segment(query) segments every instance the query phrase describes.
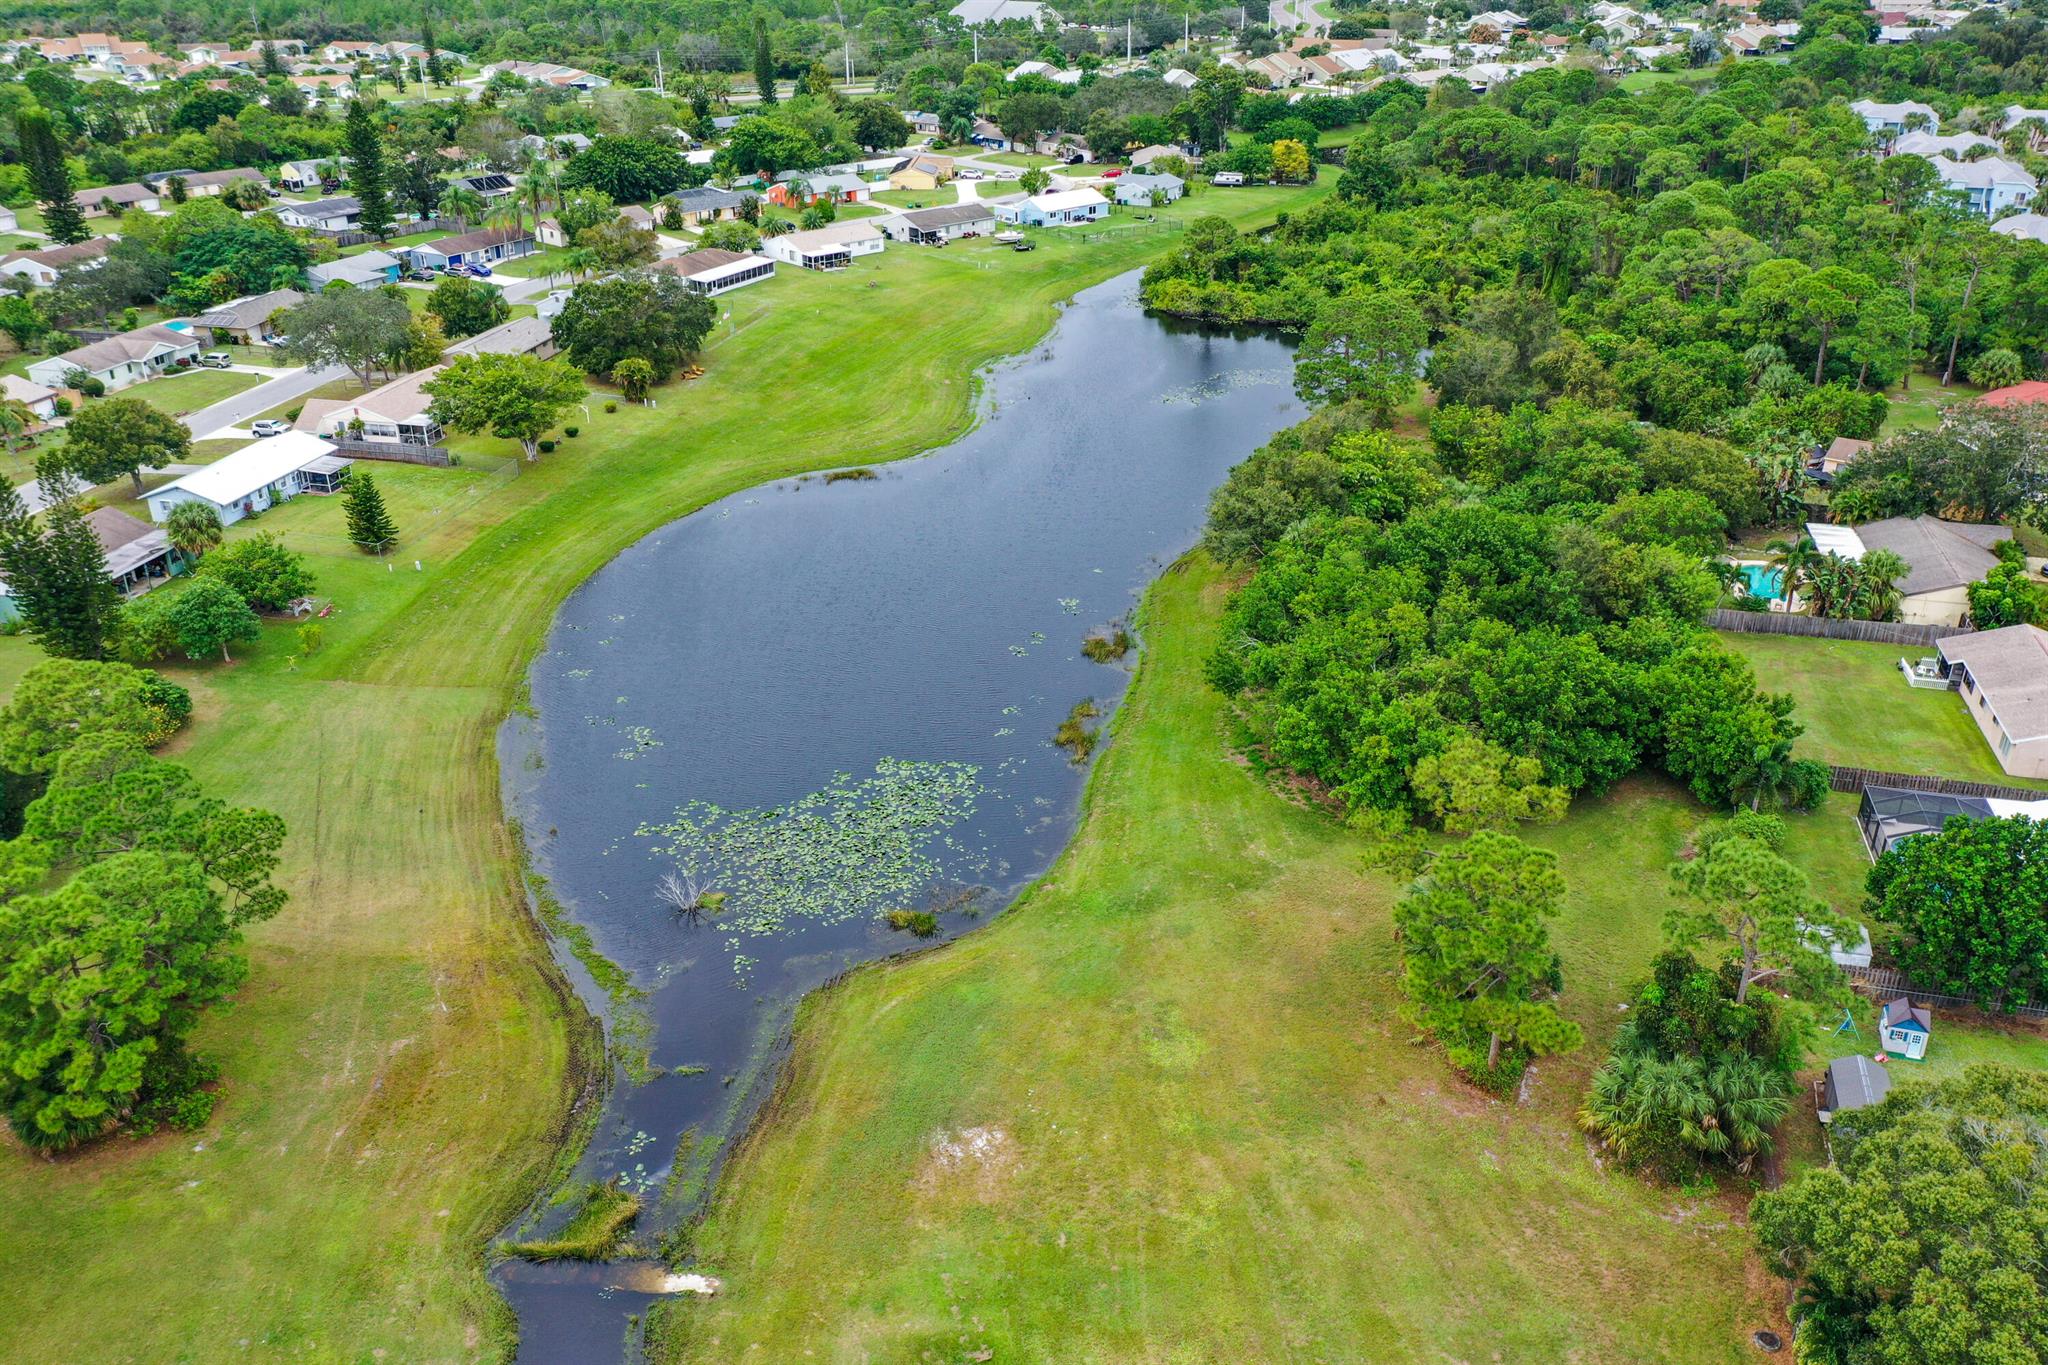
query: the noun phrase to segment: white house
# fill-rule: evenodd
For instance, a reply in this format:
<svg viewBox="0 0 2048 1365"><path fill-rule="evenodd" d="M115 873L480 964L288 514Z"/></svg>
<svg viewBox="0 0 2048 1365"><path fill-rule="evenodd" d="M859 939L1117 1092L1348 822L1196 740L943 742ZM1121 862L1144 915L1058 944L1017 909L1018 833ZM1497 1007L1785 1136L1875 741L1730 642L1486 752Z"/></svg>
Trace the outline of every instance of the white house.
<svg viewBox="0 0 2048 1365"><path fill-rule="evenodd" d="M2048 631L2022 623L1937 641L1938 661L2006 773L2024 777L2048 777Z"/></svg>
<svg viewBox="0 0 2048 1365"><path fill-rule="evenodd" d="M286 190L297 192L319 187L323 182L323 171L327 178L346 179L349 158L339 156L331 158L288 161L279 166L278 183Z"/></svg>
<svg viewBox="0 0 2048 1365"><path fill-rule="evenodd" d="M1128 174L1113 181L1113 193L1117 203L1136 207L1150 207L1158 203L1171 203L1183 196L1186 182L1176 175L1162 174Z"/></svg>
<svg viewBox="0 0 2048 1365"><path fill-rule="evenodd" d="M40 288L55 284L64 271L90 268L105 257L109 246L117 239L112 237L96 237L80 243L50 247L38 250L14 251L0 256L0 273L28 280Z"/></svg>
<svg viewBox="0 0 2048 1365"><path fill-rule="evenodd" d="M767 239L762 250L776 261L812 270L833 270L846 268L855 257L881 253L887 240L872 218L833 223L817 229L786 234Z"/></svg>
<svg viewBox="0 0 2048 1365"><path fill-rule="evenodd" d="M551 359L557 352L549 321L536 315L514 317L496 327L450 344L442 353L446 359L469 355L531 355L541 359Z"/></svg>
<svg viewBox="0 0 2048 1365"><path fill-rule="evenodd" d="M147 502L153 521L164 522L174 507L186 502L201 502L213 507L223 524L230 524L308 490L300 474L310 466L335 456L333 444L297 430L246 447L148 493Z"/></svg>
<svg viewBox="0 0 2048 1365"><path fill-rule="evenodd" d="M577 90L586 93L608 87L611 83L609 79L580 69L553 63L518 61L503 61L483 67L481 74L485 81L498 73L507 73L527 82Z"/></svg>
<svg viewBox="0 0 2048 1365"><path fill-rule="evenodd" d="M360 221L362 206L358 198L344 195L301 203L286 203L279 205L276 211L280 220L290 227L331 231L342 231L355 228Z"/></svg>
<svg viewBox="0 0 2048 1365"><path fill-rule="evenodd" d="M993 230L995 219L994 211L986 204L975 201L905 211L879 221L882 231L893 240L923 245L941 245L965 236L983 234Z"/></svg>
<svg viewBox="0 0 2048 1365"><path fill-rule="evenodd" d="M1931 1010L1916 1006L1907 997L1899 997L1884 1003L1880 1008L1878 1022L1881 1044L1887 1053L1910 1060L1924 1060L1931 1037Z"/></svg>
<svg viewBox="0 0 2048 1365"><path fill-rule="evenodd" d="M359 288L370 288L399 281L403 264L394 256L385 252L373 250L310 266L306 273L312 288L317 290L337 281Z"/></svg>
<svg viewBox="0 0 2048 1365"><path fill-rule="evenodd" d="M774 261L760 255L707 248L658 261L653 268L674 274L683 280L691 292L707 296L715 296L773 277Z"/></svg>
<svg viewBox="0 0 2048 1365"><path fill-rule="evenodd" d="M1198 79L1194 72L1179 68L1175 68L1164 73L1162 80L1167 84L1183 90L1191 89L1198 83Z"/></svg>
<svg viewBox="0 0 2048 1365"><path fill-rule="evenodd" d="M1037 0L960 0L948 13L967 27L976 27L1016 20L1020 20L1036 25L1051 13L1047 6Z"/></svg>
<svg viewBox="0 0 2048 1365"><path fill-rule="evenodd" d="M109 392L154 377L176 367L179 361L194 361L202 349L199 333L155 324L110 337L28 365L26 372L29 379L52 388L67 387L67 377L77 370L100 381Z"/></svg>
<svg viewBox="0 0 2048 1365"><path fill-rule="evenodd" d="M1096 190L1084 188L1060 191L1049 191L1015 202L996 205L996 216L1003 221L1028 226L1060 226L1106 218L1109 214L1109 202Z"/></svg>
<svg viewBox="0 0 2048 1365"><path fill-rule="evenodd" d="M1982 148L1995 154L2001 150L2001 143L1978 133L1960 133L1945 135L1922 130L1918 130L1897 136L1890 148L1892 154L1908 154L1931 158L1941 154L1960 160L1973 149Z"/></svg>
<svg viewBox="0 0 2048 1365"><path fill-rule="evenodd" d="M2001 157L1985 157L1969 162L1958 162L1945 155L1929 159L1945 189L1960 195L1971 212L1987 217L1994 217L2008 209L2024 207L2030 202L2038 186L2036 179L2022 167Z"/></svg>
<svg viewBox="0 0 2048 1365"><path fill-rule="evenodd" d="M1939 130L1940 116L1931 106L1920 102L1908 101L1889 103L1863 99L1850 103L1850 109L1862 118L1868 131L1882 139L1888 140L1906 131L1906 120L1916 115L1923 119L1928 130Z"/></svg>

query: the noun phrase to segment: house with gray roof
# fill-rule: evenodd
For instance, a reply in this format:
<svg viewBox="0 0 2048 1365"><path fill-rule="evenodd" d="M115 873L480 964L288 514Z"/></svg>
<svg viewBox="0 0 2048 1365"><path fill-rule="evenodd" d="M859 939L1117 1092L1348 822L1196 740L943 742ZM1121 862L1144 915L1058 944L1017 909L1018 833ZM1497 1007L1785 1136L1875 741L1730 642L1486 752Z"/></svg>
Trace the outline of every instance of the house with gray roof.
<svg viewBox="0 0 2048 1365"><path fill-rule="evenodd" d="M1888 1070L1870 1058L1860 1053L1832 1061L1826 1073L1818 1116L1822 1123L1830 1123L1836 1114L1868 1107L1881 1101L1889 1091L1891 1081Z"/></svg>
<svg viewBox="0 0 2048 1365"><path fill-rule="evenodd" d="M297 228L339 232L355 228L359 224L362 208L360 200L354 196L342 195L300 203L282 203L276 209L279 219L287 225Z"/></svg>
<svg viewBox="0 0 2048 1365"><path fill-rule="evenodd" d="M989 206L978 201L945 205L905 211L881 220L878 225L889 239L923 245L941 245L961 237L993 232L996 217Z"/></svg>
<svg viewBox="0 0 2048 1365"><path fill-rule="evenodd" d="M1938 660L2005 772L2016 776L2048 778L2048 632L2032 625L2014 625L1937 641Z"/></svg>
<svg viewBox="0 0 2048 1365"><path fill-rule="evenodd" d="M692 227L715 221L731 220L737 218L741 207L750 196L739 192L706 187L677 190L663 198L662 203L675 205L682 226Z"/></svg>
<svg viewBox="0 0 2048 1365"><path fill-rule="evenodd" d="M284 289L245 297L219 305L194 319L195 324L210 329L214 344L262 345L272 342L278 335L270 320L274 314L303 302L306 296L298 290Z"/></svg>
<svg viewBox="0 0 2048 1365"><path fill-rule="evenodd" d="M1160 203L1171 203L1183 196L1186 187L1183 178L1168 173L1152 174L1131 173L1119 178L1113 182L1113 195L1116 202L1127 206L1150 207Z"/></svg>
<svg viewBox="0 0 2048 1365"><path fill-rule="evenodd" d="M1806 528L1818 549L1854 561L1870 550L1887 549L1899 555L1908 565L1908 573L1897 585L1902 595L1899 619L1910 624L1960 626L1968 612L1967 587L1983 578L1999 561L1995 548L2013 535L2009 528L1999 525L1953 522L1925 515L1890 518L1853 527L1812 523Z"/></svg>
<svg viewBox="0 0 2048 1365"><path fill-rule="evenodd" d="M552 358L557 352L549 320L533 315L515 317L496 327L453 343L443 351L444 359L451 360L462 356L491 354L508 355L532 355L542 359Z"/></svg>
<svg viewBox="0 0 2048 1365"><path fill-rule="evenodd" d="M180 330L158 323L109 337L33 363L25 370L29 379L55 389L70 387L67 377L78 371L101 382L109 392L156 376L196 359L201 350L201 336L197 330Z"/></svg>
<svg viewBox="0 0 2048 1365"><path fill-rule="evenodd" d="M312 288L317 290L337 281L359 288L371 288L390 283L397 283L402 272L402 264L397 257L386 252L373 250L310 266L306 273Z"/></svg>

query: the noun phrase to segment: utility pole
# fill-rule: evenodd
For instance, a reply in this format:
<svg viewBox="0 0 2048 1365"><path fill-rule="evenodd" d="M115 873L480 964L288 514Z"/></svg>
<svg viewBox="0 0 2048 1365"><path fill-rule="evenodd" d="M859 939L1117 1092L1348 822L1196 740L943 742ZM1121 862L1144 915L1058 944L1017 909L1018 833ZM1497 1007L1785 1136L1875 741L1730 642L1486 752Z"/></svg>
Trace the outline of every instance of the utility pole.
<svg viewBox="0 0 2048 1365"><path fill-rule="evenodd" d="M655 53L657 68L655 87L658 94L665 95L665 76L662 57L662 50L658 44Z"/></svg>
<svg viewBox="0 0 2048 1365"><path fill-rule="evenodd" d="M854 74L850 43L850 32L847 28L839 0L834 0L835 16L842 30L846 86L850 89L854 80Z"/></svg>
<svg viewBox="0 0 2048 1365"><path fill-rule="evenodd" d="M1133 17L1127 17L1127 30L1126 59L1128 64L1133 57L1133 46L1132 31Z"/></svg>

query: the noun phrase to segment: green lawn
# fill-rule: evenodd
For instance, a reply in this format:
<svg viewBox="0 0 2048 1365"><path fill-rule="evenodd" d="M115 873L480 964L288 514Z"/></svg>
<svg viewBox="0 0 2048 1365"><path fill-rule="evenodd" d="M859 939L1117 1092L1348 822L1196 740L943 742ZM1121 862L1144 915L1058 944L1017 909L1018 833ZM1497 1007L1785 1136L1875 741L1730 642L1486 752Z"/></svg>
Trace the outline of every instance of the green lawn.
<svg viewBox="0 0 2048 1365"><path fill-rule="evenodd" d="M1893 403L1884 423L1884 433L1933 428L1939 424L1944 409L1954 403L1969 401L1985 391L1959 379L1944 390L1937 378L1916 371L1910 375L1904 395L1896 388L1888 390Z"/></svg>
<svg viewBox="0 0 2048 1365"><path fill-rule="evenodd" d="M1142 614L1146 656L1087 795L1082 828L1056 867L1003 918L944 949L862 970L802 1008L791 1070L765 1126L741 1149L695 1242L701 1266L725 1280L718 1299L669 1304L664 1360L1000 1360L1740 1362L1753 1329L1778 1322L1783 1292L1756 1270L1733 1198L1688 1199L1596 1165L1572 1119L1588 1076L1622 1017L1616 1008L1659 946L1666 864L1701 811L1666 782L1636 779L1536 837L1559 851L1571 893L1553 936L1563 960L1566 1009L1590 1034L1584 1052L1538 1064L1523 1103L1496 1103L1460 1084L1400 1016L1390 881L1361 871L1358 842L1337 822L1281 798L1228 753L1221 700L1201 679L1226 585L1199 557L1155 584ZM1831 813L1797 819L1797 839L1841 860L1854 831Z"/></svg>
<svg viewBox="0 0 2048 1365"><path fill-rule="evenodd" d="M196 368L121 389L116 396L140 399L162 412L178 416L193 412L265 382L263 376L226 370Z"/></svg>
<svg viewBox="0 0 2048 1365"><path fill-rule="evenodd" d="M1908 687L1897 665L1901 656L1920 657L1926 649L1816 638L1722 632L1721 642L1748 658L1766 689L1792 694L1805 732L1800 749L1822 760L1844 765L1979 781L2048 786L2005 775L1956 692Z"/></svg>
<svg viewBox="0 0 2048 1365"><path fill-rule="evenodd" d="M1061 165L1060 158L1015 152L984 152L977 155L977 160L1023 168L1054 168Z"/></svg>
<svg viewBox="0 0 2048 1365"><path fill-rule="evenodd" d="M1698 86L1710 83L1716 77L1712 67L1672 72L1650 70L1634 72L1620 78L1617 83L1622 90L1632 93L1639 93L1665 84L1680 83Z"/></svg>
<svg viewBox="0 0 2048 1365"><path fill-rule="evenodd" d="M460 470L370 469L400 505L401 547L387 562L340 547L341 500L303 499L231 534L274 529L308 555L335 610L319 653L301 657L293 625L275 622L229 666L169 666L195 692L196 715L173 749L214 795L279 811L291 826L281 877L295 903L251 935L253 974L232 1008L210 1017L197 1044L226 1067L226 1094L205 1133L112 1143L58 1164L0 1145L0 1277L13 1307L0 1316L0 1360L79 1359L169 1361L305 1359L447 1361L505 1357L511 1322L481 1275L486 1242L561 1161L594 1040L527 919L498 799L494 738L559 602L616 553L676 516L733 491L794 473L911 455L958 434L974 420L982 366L1034 344L1073 291L1145 262L1171 239L1130 234L1091 243L1054 239L1025 256L995 250L891 251L833 277L795 272L721 300L733 316L708 346L705 377L668 391L658 408L593 409L582 437L516 474L479 479L483 459L510 453L501 440L459 439ZM806 421L768 441L733 439L758 426L771 375L803 374ZM1247 227L1307 199L1299 190L1234 195L1228 206ZM0 639L0 681L26 666L34 646Z"/></svg>

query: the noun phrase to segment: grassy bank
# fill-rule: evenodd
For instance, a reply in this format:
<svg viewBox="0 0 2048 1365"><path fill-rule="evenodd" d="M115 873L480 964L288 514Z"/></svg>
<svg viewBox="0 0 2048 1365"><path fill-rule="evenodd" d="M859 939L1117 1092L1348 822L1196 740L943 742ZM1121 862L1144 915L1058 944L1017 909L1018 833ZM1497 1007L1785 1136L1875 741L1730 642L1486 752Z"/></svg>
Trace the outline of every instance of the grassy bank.
<svg viewBox="0 0 2048 1365"><path fill-rule="evenodd" d="M1200 678L1225 585L1201 561L1155 585L1143 615L1147 655L1090 787L1080 832L1053 871L1012 913L942 951L862 971L804 1007L791 1072L764 1125L736 1157L697 1243L703 1268L726 1279L721 1298L666 1308L670 1361L955 1359L1121 1361L1357 1359L1365 1342L1374 1361L1740 1361L1778 1302L1748 1256L1736 1198L1688 1199L1600 1168L1571 1121L1588 1073L1621 1017L1615 1006L1658 947L1666 862L1700 811L1663 781L1634 780L1537 837L1559 850L1571 892L1554 936L1564 960L1567 1011L1588 1029L1587 1051L1540 1065L1522 1103L1495 1103L1460 1085L1400 1018L1389 910L1398 888L1361 871L1356 844L1336 823L1283 802L1226 751L1221 701ZM1794 849L1839 904L1861 876L1848 823L1836 809L1795 821Z"/></svg>
<svg viewBox="0 0 2048 1365"><path fill-rule="evenodd" d="M1031 345L1073 291L1140 264L1171 238L1133 233L1087 244L1042 233L1043 249L1023 256L990 248L890 252L836 277L794 273L728 297L705 378L661 391L659 406L605 413L596 397L581 436L515 476L502 441L462 441L459 470L373 467L405 539L388 562L357 555L342 538L340 500L301 498L258 522L307 554L336 609L319 652L300 657L291 625L274 625L229 668L172 668L197 694L197 715L176 751L214 794L278 810L291 825L282 877L295 903L252 936L252 982L197 1040L225 1066L229 1090L205 1133L110 1144L56 1165L0 1144L0 1276L14 1309L0 1317L0 1359L38 1360L89 1358L146 1361L305 1358L440 1361L504 1355L511 1324L482 1277L484 1243L554 1166L570 1103L590 1068L589 1043L522 909L513 849L500 823L493 736L557 604L585 577L642 534L721 495L785 473L899 457L951 439L972 420L980 364ZM1246 224L1303 199L1299 190L1219 201ZM0 639L0 680L19 675L34 647Z"/></svg>

